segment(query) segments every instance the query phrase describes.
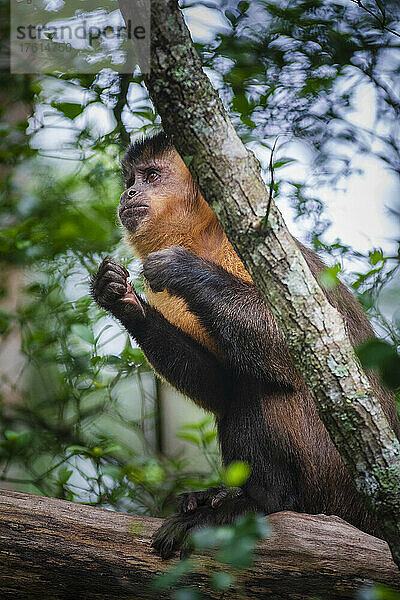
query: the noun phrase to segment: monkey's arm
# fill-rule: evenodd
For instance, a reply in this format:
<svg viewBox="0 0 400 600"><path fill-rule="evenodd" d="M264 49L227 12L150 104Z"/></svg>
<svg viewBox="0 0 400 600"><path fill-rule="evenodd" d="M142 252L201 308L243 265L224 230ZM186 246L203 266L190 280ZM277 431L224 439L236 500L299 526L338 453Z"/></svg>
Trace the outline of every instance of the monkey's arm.
<svg viewBox="0 0 400 600"><path fill-rule="evenodd" d="M91 292L95 301L118 319L136 340L149 361L157 372L176 388L190 397L204 408L215 413L220 413L226 404L227 388L230 378L215 356L191 337L165 319L158 311L136 296L129 288L127 283L128 271L107 257L101 265L98 272L92 279Z"/></svg>
<svg viewBox="0 0 400 600"><path fill-rule="evenodd" d="M292 383L292 377L288 368L288 357L281 334L273 317L255 286L240 279L212 261L202 258L179 246L174 246L148 255L144 263L144 274L154 292L166 289L172 294L182 297L187 302L189 310L195 314L214 339L221 353L221 358L228 367L256 378L271 379L284 385Z"/></svg>

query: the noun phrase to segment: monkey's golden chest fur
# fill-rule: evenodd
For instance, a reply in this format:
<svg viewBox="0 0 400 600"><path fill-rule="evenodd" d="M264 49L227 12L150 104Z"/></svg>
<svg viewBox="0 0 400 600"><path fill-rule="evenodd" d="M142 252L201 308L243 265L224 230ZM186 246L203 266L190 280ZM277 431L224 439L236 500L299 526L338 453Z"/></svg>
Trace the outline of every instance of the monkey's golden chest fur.
<svg viewBox="0 0 400 600"><path fill-rule="evenodd" d="M206 330L201 324L196 316L187 309L186 302L182 299L175 296L171 296L168 292L164 291L155 293L148 289L145 293L150 304L158 310L168 321L181 329L210 350L215 352L215 345L211 337Z"/></svg>
<svg viewBox="0 0 400 600"><path fill-rule="evenodd" d="M166 291L154 293L148 287L146 294L148 301L153 306L170 322L178 327L191 336L214 353L216 352L216 346L211 336L202 325L197 317L188 310L186 302L182 299L176 296L172 296ZM210 259L214 262L222 266L229 272L246 281L252 282L251 277L244 267L243 264L223 233L220 238L211 251L205 252L203 248L189 248L197 254Z"/></svg>

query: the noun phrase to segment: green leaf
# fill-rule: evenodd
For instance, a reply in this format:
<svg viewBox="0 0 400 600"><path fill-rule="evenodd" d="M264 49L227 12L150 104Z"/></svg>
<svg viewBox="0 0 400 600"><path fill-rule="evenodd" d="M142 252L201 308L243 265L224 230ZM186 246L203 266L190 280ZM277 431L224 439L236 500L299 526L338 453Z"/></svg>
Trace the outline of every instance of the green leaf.
<svg viewBox="0 0 400 600"><path fill-rule="evenodd" d="M213 418L211 417L207 417L197 422L190 422L182 424L181 427L183 429L190 429L199 430L203 429L209 425L213 424Z"/></svg>
<svg viewBox="0 0 400 600"><path fill-rule="evenodd" d="M69 453L78 454L83 453L87 454L89 452L89 448L78 445L71 445L66 448L66 452Z"/></svg>
<svg viewBox="0 0 400 600"><path fill-rule="evenodd" d="M182 588L173 592L172 595L173 600L199 600L204 597L196 590L192 588Z"/></svg>
<svg viewBox="0 0 400 600"><path fill-rule="evenodd" d="M383 254L381 250L374 250L369 253L369 260L370 264L374 266L379 262L383 261L384 259Z"/></svg>
<svg viewBox="0 0 400 600"><path fill-rule="evenodd" d="M101 447L97 446L88 452L94 456L95 458L99 458L103 456L104 455L104 451Z"/></svg>
<svg viewBox="0 0 400 600"><path fill-rule="evenodd" d="M255 540L250 536L242 536L233 543L228 546L223 547L216 555L216 559L222 562L237 568L247 568L253 565Z"/></svg>
<svg viewBox="0 0 400 600"><path fill-rule="evenodd" d="M64 116L70 119L73 119L80 115L84 107L80 104L68 102L64 102L60 103L53 103L52 106L58 110L63 113Z"/></svg>
<svg viewBox="0 0 400 600"><path fill-rule="evenodd" d="M283 159L279 160L274 163L273 164L273 169L278 169L288 164L295 162L295 160L290 158L286 158L288 159Z"/></svg>
<svg viewBox="0 0 400 600"><path fill-rule="evenodd" d="M221 536L220 532L224 528L229 539L232 539L234 534L231 527L222 528L204 527L192 533L192 538L196 548L200 549L211 548L216 546L220 544L221 540Z"/></svg>
<svg viewBox="0 0 400 600"><path fill-rule="evenodd" d="M371 339L360 345L356 350L357 355L363 367L367 369L380 367L395 354L393 347L383 340L377 339Z"/></svg>
<svg viewBox="0 0 400 600"><path fill-rule="evenodd" d="M400 600L400 592L397 591L382 584L378 584L373 588L374 596L373 596L374 600Z"/></svg>
<svg viewBox="0 0 400 600"><path fill-rule="evenodd" d="M216 439L217 435L216 431L208 431L210 432L205 432L203 436L203 440L205 444L209 444Z"/></svg>
<svg viewBox="0 0 400 600"><path fill-rule="evenodd" d="M237 18L234 12L229 10L226 10L225 13L226 18L234 25L237 21Z"/></svg>
<svg viewBox="0 0 400 600"><path fill-rule="evenodd" d="M149 483L156 484L160 484L165 478L165 473L162 467L158 465L154 464L146 467L145 472L145 478Z"/></svg>
<svg viewBox="0 0 400 600"><path fill-rule="evenodd" d="M185 165L189 168L190 165L193 160L193 155L184 155L183 158Z"/></svg>
<svg viewBox="0 0 400 600"><path fill-rule="evenodd" d="M140 348L133 348L129 336L127 336L125 346L121 354L121 355L126 361L134 363L136 365L140 365L146 362L145 356Z"/></svg>
<svg viewBox="0 0 400 600"><path fill-rule="evenodd" d="M400 390L400 357L393 346L382 340L374 338L367 341L356 348L356 353L364 369L374 369L379 372L380 377L385 385L394 391Z"/></svg>
<svg viewBox="0 0 400 600"><path fill-rule="evenodd" d="M18 432L11 430L5 430L4 433L4 437L10 442L17 442L21 434Z"/></svg>
<svg viewBox="0 0 400 600"><path fill-rule="evenodd" d="M366 311L370 309L374 306L374 298L372 293L368 290L358 294L357 295L358 300L362 306Z"/></svg>
<svg viewBox="0 0 400 600"><path fill-rule="evenodd" d="M332 267L326 267L319 273L318 278L318 282L323 288L327 290L331 290L335 288L340 284L340 281L337 274L341 272L341 268L340 264L337 264Z"/></svg>
<svg viewBox="0 0 400 600"><path fill-rule="evenodd" d="M90 360L90 364L91 362L92 366L96 367L99 363L104 362L103 359L103 357L99 356L93 356Z"/></svg>
<svg viewBox="0 0 400 600"><path fill-rule="evenodd" d="M222 478L225 484L230 487L238 487L244 484L247 480L251 472L251 468L249 464L245 462L240 461L236 461L231 463L226 469L222 476Z"/></svg>
<svg viewBox="0 0 400 600"><path fill-rule="evenodd" d="M247 11L250 5L250 2L246 1L240 1L237 7L239 11L243 14Z"/></svg>
<svg viewBox="0 0 400 600"><path fill-rule="evenodd" d="M214 574L213 574L211 578L211 583L214 588L218 590L224 590L230 587L235 579L228 573L222 572L218 572Z"/></svg>
<svg viewBox="0 0 400 600"><path fill-rule="evenodd" d="M111 366L116 366L120 365L121 361L121 360L120 356L119 356L111 354L103 357L105 363Z"/></svg>
<svg viewBox="0 0 400 600"><path fill-rule="evenodd" d="M78 324L73 324L71 328L72 333L74 334L83 340L91 344L94 344L94 337L92 329L85 325L80 323L76 323Z"/></svg>
<svg viewBox="0 0 400 600"><path fill-rule="evenodd" d="M73 470L69 470L67 466L63 465L58 471L57 474L59 483L62 485L66 484L70 478L73 473Z"/></svg>
<svg viewBox="0 0 400 600"><path fill-rule="evenodd" d="M201 445L201 441L200 437L192 433L184 432L178 432L175 437L189 441L197 445L197 446Z"/></svg>
<svg viewBox="0 0 400 600"><path fill-rule="evenodd" d="M122 476L126 475L127 479L132 482L138 484L144 482L146 478L144 469L139 468L132 465L128 465L127 467L122 470Z"/></svg>
<svg viewBox="0 0 400 600"><path fill-rule="evenodd" d="M156 591L161 591L166 589L172 586L182 577L190 572L193 568L193 564L191 560L186 559L178 562L171 568L159 576L154 579L151 584L152 589Z"/></svg>

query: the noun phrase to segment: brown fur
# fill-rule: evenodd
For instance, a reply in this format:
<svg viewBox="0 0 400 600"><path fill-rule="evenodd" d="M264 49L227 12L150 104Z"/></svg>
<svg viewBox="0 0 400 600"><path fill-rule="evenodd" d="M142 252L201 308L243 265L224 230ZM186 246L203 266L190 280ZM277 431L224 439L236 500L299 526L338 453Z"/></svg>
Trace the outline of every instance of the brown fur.
<svg viewBox="0 0 400 600"><path fill-rule="evenodd" d="M257 319L263 319L269 336L267 341L271 371L274 375L277 387L265 392L260 407L266 429L248 429L248 422L257 423L257 416L252 422L246 411L255 410L251 401L246 399L248 392L246 380L242 383L243 387L241 405L236 405L230 414L219 420L219 431L224 461L229 462L237 456L245 460L248 453L255 477L263 478L262 469L269 469L263 462L263 453L268 456L267 445L273 445L275 440L283 440L282 447L288 450L288 465L294 456L300 465L298 486L304 490L304 506L311 510L337 514L370 532L377 532L374 522L364 508L337 451L320 419L306 384L294 366L272 314L265 306L261 309L254 298L254 307L249 306L249 314L254 310L253 331L259 329ZM134 168L140 170L142 165L161 167L172 176L166 179L166 183L155 188L138 186L138 190L149 203L149 210L137 226L126 234L128 242L143 261L152 252L175 246L182 246L196 255L212 261L245 282L252 282L251 278L227 238L212 211L201 195L183 161L174 149L169 148L158 155L144 153ZM216 344L196 315L189 311L184 300L165 291L156 293L147 289L148 302L168 320L217 355ZM328 299L344 317L352 344L356 345L374 334L359 304L348 290L341 283L337 288L326 293ZM398 436L399 427L395 404L392 397L379 383L375 375L368 373L370 381L388 419ZM316 254L297 242L312 272L316 277L324 266ZM127 190L131 184L128 163L125 174ZM237 430L246 427L239 442ZM262 350L254 348L254 357ZM263 435L269 436L264 443ZM258 463L261 471L257 473Z"/></svg>

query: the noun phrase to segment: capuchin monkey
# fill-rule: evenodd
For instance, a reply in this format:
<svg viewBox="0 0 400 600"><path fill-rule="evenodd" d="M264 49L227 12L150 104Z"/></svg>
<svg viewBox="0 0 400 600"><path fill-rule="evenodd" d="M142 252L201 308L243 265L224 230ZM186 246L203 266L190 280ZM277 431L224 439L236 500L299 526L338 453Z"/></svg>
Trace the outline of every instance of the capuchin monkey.
<svg viewBox="0 0 400 600"><path fill-rule="evenodd" d="M125 190L121 196L118 212L128 242L142 261L147 287L147 300L139 299L128 282L129 272L110 258L105 258L92 280L92 296L98 304L118 319L139 345L157 374L215 417L224 466L235 461L246 461L251 467L251 474L243 486L235 489L213 488L178 496L178 513L166 520L153 539L153 547L165 559L180 549L183 554L190 551L190 533L199 526L231 524L239 516L249 511L269 514L285 510L336 515L368 533L379 535L379 528L361 500L350 477L319 416L306 384L294 365L272 314L227 238L179 155L163 132L129 146L122 162ZM343 284L325 293L328 300L344 317L351 342L356 345L373 336L373 331L360 306ZM399 437L399 425L394 399L380 384L373 373L368 373L371 384L389 422ZM317 277L324 266L315 253L297 242L313 275Z"/></svg>

